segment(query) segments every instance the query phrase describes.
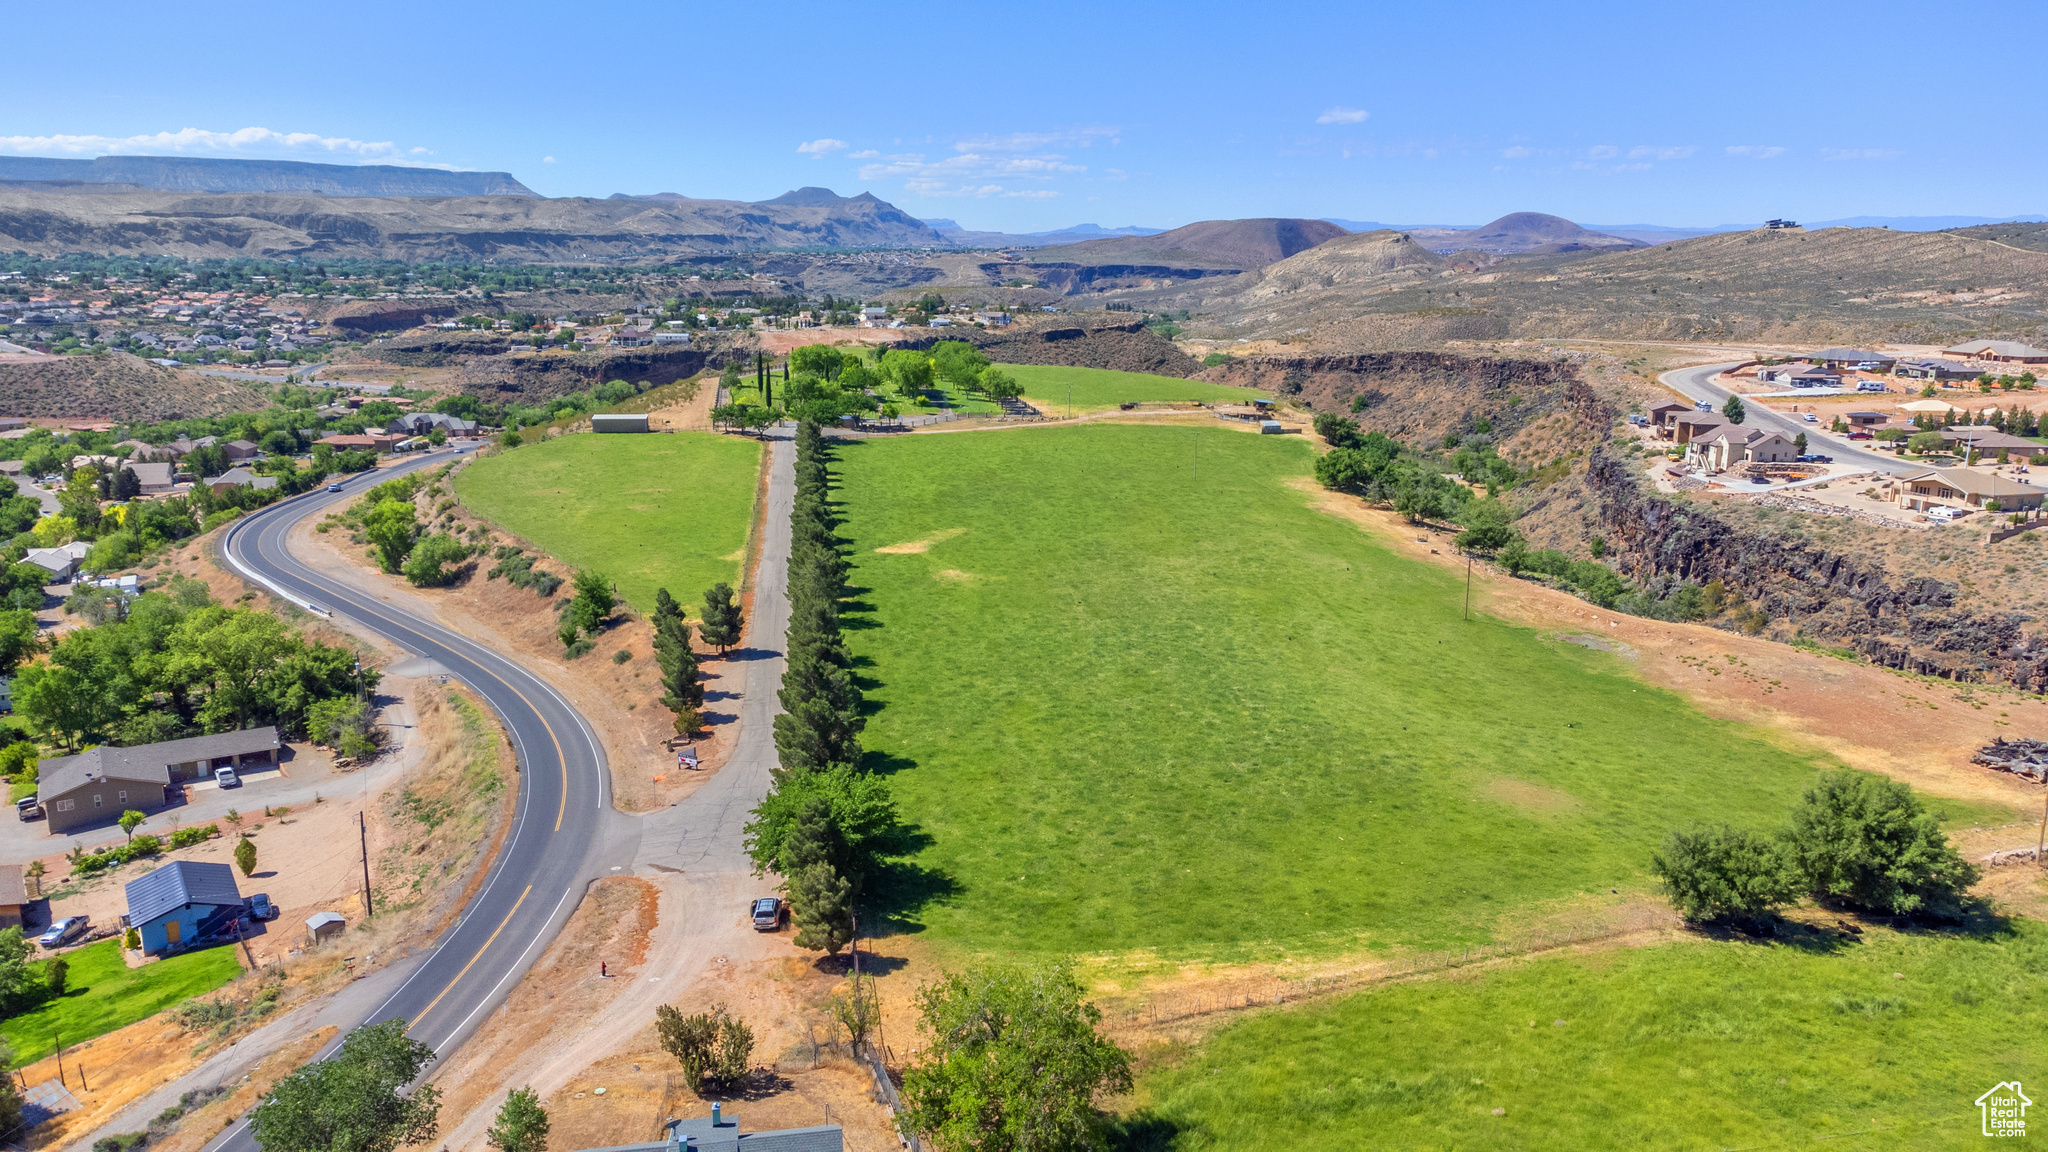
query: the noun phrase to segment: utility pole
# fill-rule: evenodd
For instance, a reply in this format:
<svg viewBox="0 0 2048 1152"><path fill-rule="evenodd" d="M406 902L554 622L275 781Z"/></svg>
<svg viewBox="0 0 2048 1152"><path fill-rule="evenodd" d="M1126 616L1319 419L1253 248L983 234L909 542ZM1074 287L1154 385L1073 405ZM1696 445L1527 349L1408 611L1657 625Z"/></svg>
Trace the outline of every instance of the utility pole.
<svg viewBox="0 0 2048 1152"><path fill-rule="evenodd" d="M363 889L366 919L374 914L369 872L367 862L367 845L366 812L359 812L359 831L362 856Z"/></svg>

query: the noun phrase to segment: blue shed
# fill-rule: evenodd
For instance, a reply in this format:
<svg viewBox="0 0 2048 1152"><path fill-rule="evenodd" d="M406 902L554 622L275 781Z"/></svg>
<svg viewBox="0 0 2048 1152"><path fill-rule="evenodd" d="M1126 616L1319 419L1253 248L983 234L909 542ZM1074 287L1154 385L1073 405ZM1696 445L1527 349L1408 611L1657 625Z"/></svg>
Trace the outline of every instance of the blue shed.
<svg viewBox="0 0 2048 1152"><path fill-rule="evenodd" d="M225 931L245 910L232 869L228 864L176 860L125 885L129 926L138 930L144 952L172 952Z"/></svg>

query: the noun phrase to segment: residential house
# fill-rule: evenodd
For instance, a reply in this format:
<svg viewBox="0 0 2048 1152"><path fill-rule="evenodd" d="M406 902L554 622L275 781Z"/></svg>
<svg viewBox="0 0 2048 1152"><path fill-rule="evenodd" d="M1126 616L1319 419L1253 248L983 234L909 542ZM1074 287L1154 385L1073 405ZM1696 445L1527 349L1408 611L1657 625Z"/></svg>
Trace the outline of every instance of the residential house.
<svg viewBox="0 0 2048 1152"><path fill-rule="evenodd" d="M24 562L36 565L51 573L51 584L69 583L92 546L87 541L74 541L54 548L33 548L26 551Z"/></svg>
<svg viewBox="0 0 2048 1152"><path fill-rule="evenodd" d="M1854 411L1843 414L1844 419L1853 429L1886 424L1890 418L1889 414L1881 412L1865 411Z"/></svg>
<svg viewBox="0 0 2048 1152"><path fill-rule="evenodd" d="M219 438L211 435L193 439L183 439L175 440L164 446L163 451L168 451L174 457L181 457L201 448L210 447L220 442Z"/></svg>
<svg viewBox="0 0 2048 1152"><path fill-rule="evenodd" d="M1941 507L1985 508L1995 501L2000 511L2021 511L2039 509L2048 490L1999 476L1963 468L1933 469L1899 478L1895 500L1901 508L1923 511Z"/></svg>
<svg viewBox="0 0 2048 1152"><path fill-rule="evenodd" d="M2048 363L2048 351L2015 341L1977 340L1942 349L1942 356L1960 356L1974 359L2008 363Z"/></svg>
<svg viewBox="0 0 2048 1152"><path fill-rule="evenodd" d="M1888 369L1896 362L1897 357L1883 353L1859 349L1838 347L1825 349L1811 357L1814 361L1832 368L1855 368L1863 364L1875 364L1878 370Z"/></svg>
<svg viewBox="0 0 2048 1152"><path fill-rule="evenodd" d="M130 461L122 465L123 469L134 474L138 480L142 495L157 495L171 491L174 486L174 465L167 462L140 462Z"/></svg>
<svg viewBox="0 0 2048 1152"><path fill-rule="evenodd" d="M653 334L652 343L657 346L688 346L691 342L691 334L686 331L662 331Z"/></svg>
<svg viewBox="0 0 2048 1152"><path fill-rule="evenodd" d="M222 451L229 460L244 460L253 459L261 454L261 449L256 444L246 440L238 439L221 445Z"/></svg>
<svg viewBox="0 0 2048 1152"><path fill-rule="evenodd" d="M1687 446L1686 463L1711 471L1721 471L1738 464L1780 462L1794 459L1796 455L1795 443L1780 434L1733 425L1724 425L1706 435L1694 437Z"/></svg>
<svg viewBox="0 0 2048 1152"><path fill-rule="evenodd" d="M215 494L221 494L234 487L246 486L256 490L267 490L277 487L278 477L270 475L260 475L244 467L234 467L220 475L203 481Z"/></svg>
<svg viewBox="0 0 2048 1152"><path fill-rule="evenodd" d="M999 311L977 313L974 319L990 327L1002 327L1010 325L1012 320L1009 314Z"/></svg>
<svg viewBox="0 0 2048 1152"><path fill-rule="evenodd" d="M327 445L336 451L359 450L367 450L380 453L390 453L402 436L394 436L387 433L369 433L361 435L347 435L337 434L324 437L315 443Z"/></svg>
<svg viewBox="0 0 2048 1152"><path fill-rule="evenodd" d="M74 756L41 760L38 766L38 794L53 834L114 820L127 808L147 812L164 807L168 790L175 784L211 778L214 768L275 764L282 744L274 726L262 727L126 748L103 746Z"/></svg>
<svg viewBox="0 0 2048 1152"><path fill-rule="evenodd" d="M1682 446L1703 435L1711 435L1714 429L1730 425L1730 421L1720 415L1695 411L1689 414L1683 413L1675 415L1670 425L1674 442Z"/></svg>
<svg viewBox="0 0 2048 1152"><path fill-rule="evenodd" d="M230 864L179 859L125 884L127 926L139 934L144 953L169 954L230 932L246 910Z"/></svg>
<svg viewBox="0 0 2048 1152"><path fill-rule="evenodd" d="M437 427L450 436L473 436L480 426L474 421L443 413L423 413L405 413L389 422L387 432L396 435L419 436L428 434Z"/></svg>
<svg viewBox="0 0 2048 1152"><path fill-rule="evenodd" d="M1994 456L2001 452L2017 453L2027 458L2048 450L2034 441L2007 434L1990 427L1973 425L1940 429L1940 435L1960 452L1966 448L1977 456Z"/></svg>
<svg viewBox="0 0 2048 1152"><path fill-rule="evenodd" d="M1798 372L1810 366L1797 364L1789 365L1767 365L1759 368L1757 374L1758 380L1763 383L1790 385L1792 377Z"/></svg>
<svg viewBox="0 0 2048 1152"><path fill-rule="evenodd" d="M713 1103L711 1116L669 1121L664 1126L666 1140L587 1150L591 1152L844 1152L843 1129L837 1124L742 1133L736 1116L724 1114L722 1104Z"/></svg>
<svg viewBox="0 0 2048 1152"><path fill-rule="evenodd" d="M1953 381L1974 379L1981 374L1981 369L1956 361L1937 358L1917 358L1897 361L1893 369L1894 374L1902 377L1935 381Z"/></svg>
<svg viewBox="0 0 2048 1152"><path fill-rule="evenodd" d="M652 342L650 333L639 329L631 328L622 328L613 334L609 342L612 347L636 347L643 346Z"/></svg>
<svg viewBox="0 0 2048 1152"><path fill-rule="evenodd" d="M862 320L873 321L887 320L888 312L886 307L880 306L866 306L861 311Z"/></svg>
<svg viewBox="0 0 2048 1152"><path fill-rule="evenodd" d="M1842 386L1843 378L1839 373L1827 368L1811 366L1802 369L1791 376L1789 382L1795 388L1837 388Z"/></svg>
<svg viewBox="0 0 2048 1152"><path fill-rule="evenodd" d="M0 865L0 929L23 926L24 914L31 899L27 893L23 866L18 864Z"/></svg>
<svg viewBox="0 0 2048 1152"><path fill-rule="evenodd" d="M1660 434L1668 436L1673 421L1682 416L1696 411L1691 405L1674 401L1654 405L1648 411L1646 418L1651 427L1659 430Z"/></svg>

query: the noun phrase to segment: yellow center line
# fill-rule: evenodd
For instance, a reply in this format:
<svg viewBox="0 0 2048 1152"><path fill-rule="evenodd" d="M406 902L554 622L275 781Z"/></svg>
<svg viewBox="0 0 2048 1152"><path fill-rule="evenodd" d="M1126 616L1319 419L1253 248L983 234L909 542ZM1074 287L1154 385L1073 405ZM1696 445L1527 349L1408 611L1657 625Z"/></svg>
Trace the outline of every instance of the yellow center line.
<svg viewBox="0 0 2048 1152"><path fill-rule="evenodd" d="M495 941L531 891L531 884L523 892L505 918L472 958L457 975L411 1023L408 1028L416 1028L419 1024L460 981Z"/></svg>

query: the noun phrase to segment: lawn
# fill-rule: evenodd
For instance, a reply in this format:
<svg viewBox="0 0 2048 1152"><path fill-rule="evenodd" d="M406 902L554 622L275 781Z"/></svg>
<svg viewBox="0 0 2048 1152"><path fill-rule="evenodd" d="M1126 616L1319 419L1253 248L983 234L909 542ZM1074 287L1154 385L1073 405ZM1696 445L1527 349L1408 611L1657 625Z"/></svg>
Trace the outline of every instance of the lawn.
<svg viewBox="0 0 2048 1152"><path fill-rule="evenodd" d="M914 860L954 889L912 914L928 939L979 952L1099 952L1147 948L1220 957L1484 941L1534 906L1649 887L1648 856L1670 827L1703 817L1774 828L1821 765L1629 677L1618 659L1484 617L1461 622L1462 579L1398 556L1354 525L1315 510L1297 484L1311 469L1307 443L1222 429L1103 424L870 440L837 448L855 599L848 614L848 637L877 708L862 739L903 810L930 840Z"/></svg>
<svg viewBox="0 0 2048 1152"><path fill-rule="evenodd" d="M14 1050L16 1067L53 1053L58 1034L67 1048L150 1016L187 999L210 992L235 978L242 971L235 947L223 946L189 952L132 970L124 964L117 939L109 939L65 954L69 963L66 995L0 1022L0 1034Z"/></svg>
<svg viewBox="0 0 2048 1152"><path fill-rule="evenodd" d="M1001 367L1020 381L1025 397L1049 414L1065 414L1070 400L1076 414L1112 409L1125 402L1162 401L1198 401L1208 403L1249 403L1251 399L1270 396L1265 392L1167 376L1089 368L1006 364Z"/></svg>
<svg viewBox="0 0 2048 1152"><path fill-rule="evenodd" d="M1975 1098L2001 1081L2048 1080L2048 1054L2038 1041L2048 1024L2048 929L2020 922L2009 933L1978 939L1877 933L1833 952L1759 943L1685 942L1584 957L1548 959L1493 973L1389 987L1338 1002L1271 1013L1230 1027L1140 1076L1141 1113L1155 1145L1185 1150L1262 1147L1297 1149L1608 1148L1702 1149L1800 1147L1852 1133L1851 1148L1957 1147L1982 1143Z"/></svg>
<svg viewBox="0 0 2048 1152"><path fill-rule="evenodd" d="M456 478L457 495L477 513L528 540L568 565L597 570L613 578L623 598L644 614L652 611L655 589L665 586L695 616L701 611L703 591L720 580L738 585L755 499L762 444L748 437L686 432L669 434L575 434L478 459Z"/></svg>

